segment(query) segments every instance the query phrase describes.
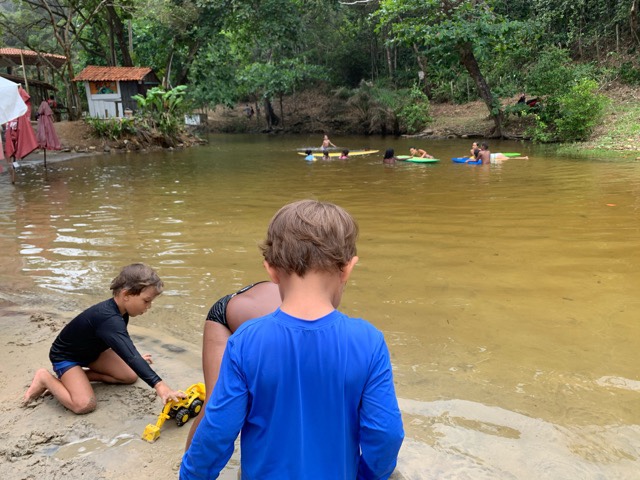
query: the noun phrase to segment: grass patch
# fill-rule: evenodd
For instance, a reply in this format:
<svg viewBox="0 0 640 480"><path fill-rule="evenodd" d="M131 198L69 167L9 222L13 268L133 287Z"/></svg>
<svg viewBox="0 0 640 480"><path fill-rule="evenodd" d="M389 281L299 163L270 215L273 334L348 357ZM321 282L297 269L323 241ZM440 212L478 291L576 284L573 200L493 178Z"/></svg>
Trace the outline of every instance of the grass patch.
<svg viewBox="0 0 640 480"><path fill-rule="evenodd" d="M590 141L584 143L580 149L584 149L594 151L599 151L611 153L613 151L626 152L628 156L638 155L640 151L640 124L637 119L640 118L640 106L636 103L618 103L610 106L607 119Z"/></svg>

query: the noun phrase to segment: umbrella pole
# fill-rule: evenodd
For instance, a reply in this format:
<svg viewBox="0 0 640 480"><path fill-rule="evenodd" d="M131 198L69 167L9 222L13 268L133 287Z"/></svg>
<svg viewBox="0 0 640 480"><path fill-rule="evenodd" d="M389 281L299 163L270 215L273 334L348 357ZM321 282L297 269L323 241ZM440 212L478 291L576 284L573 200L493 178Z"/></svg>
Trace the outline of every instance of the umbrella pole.
<svg viewBox="0 0 640 480"><path fill-rule="evenodd" d="M43 148L44 156L44 165L45 169L47 168L46 159L46 150L47 152L46 147L44 150Z"/></svg>
<svg viewBox="0 0 640 480"><path fill-rule="evenodd" d="M14 184L15 184L15 170L14 163L16 159L15 160L15 155L14 155L10 157L10 163L11 183Z"/></svg>

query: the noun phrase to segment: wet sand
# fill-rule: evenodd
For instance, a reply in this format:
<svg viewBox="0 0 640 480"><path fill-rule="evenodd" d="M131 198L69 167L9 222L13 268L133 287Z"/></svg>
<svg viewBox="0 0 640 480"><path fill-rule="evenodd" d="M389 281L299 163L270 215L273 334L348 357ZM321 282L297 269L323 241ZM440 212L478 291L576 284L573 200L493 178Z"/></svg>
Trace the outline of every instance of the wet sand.
<svg viewBox="0 0 640 480"><path fill-rule="evenodd" d="M154 391L141 381L125 386L94 384L99 407L89 415L75 415L64 408L51 396L42 397L26 407L21 406L21 399L37 367L51 368L48 359L49 347L59 330L74 314L51 314L5 303L0 310L4 332L0 352L2 403L0 410L0 459L0 479L74 479L78 478L105 479L121 479L134 475L140 478L175 479L190 424L178 428L172 420L165 422L159 439L152 445L140 438L146 424L155 423L162 406ZM199 352L193 351L193 347L174 340L156 337L153 333L132 325L129 329L140 351L153 354L155 370L173 387L185 389L190 385L201 380ZM236 478L230 468L225 478Z"/></svg>
<svg viewBox="0 0 640 480"><path fill-rule="evenodd" d="M62 151L46 151L46 161L47 165L77 158L86 157L97 155L102 155L110 153L93 147L87 147L79 151L74 150ZM18 160L18 169L23 168L36 167L34 166L44 165L45 155L43 151L38 149L23 159ZM8 162L5 157L0 163L3 167L3 173L6 173L8 166ZM121 153L115 150L111 150L114 154Z"/></svg>

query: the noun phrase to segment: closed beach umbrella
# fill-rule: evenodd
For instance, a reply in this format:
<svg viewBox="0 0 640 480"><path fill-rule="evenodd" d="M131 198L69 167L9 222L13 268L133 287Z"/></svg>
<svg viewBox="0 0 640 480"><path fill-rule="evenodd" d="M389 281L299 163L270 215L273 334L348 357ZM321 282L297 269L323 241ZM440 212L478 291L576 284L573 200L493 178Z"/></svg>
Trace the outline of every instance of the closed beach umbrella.
<svg viewBox="0 0 640 480"><path fill-rule="evenodd" d="M38 145L34 131L31 125L30 119L31 107L29 94L20 86L18 90L22 99L27 107L26 113L8 122L5 137L6 144L4 152L7 158L15 157L16 159L20 159L24 158L38 148Z"/></svg>
<svg viewBox="0 0 640 480"><path fill-rule="evenodd" d="M27 110L27 106L18 92L18 84L14 83L0 76L0 125L1 125L24 114ZM0 136L0 160L4 158L3 154L2 141Z"/></svg>
<svg viewBox="0 0 640 480"><path fill-rule="evenodd" d="M44 152L44 165L46 169L46 150L61 150L61 145L55 130L53 120L53 113L47 101L42 101L38 109L38 119L37 140L40 147Z"/></svg>

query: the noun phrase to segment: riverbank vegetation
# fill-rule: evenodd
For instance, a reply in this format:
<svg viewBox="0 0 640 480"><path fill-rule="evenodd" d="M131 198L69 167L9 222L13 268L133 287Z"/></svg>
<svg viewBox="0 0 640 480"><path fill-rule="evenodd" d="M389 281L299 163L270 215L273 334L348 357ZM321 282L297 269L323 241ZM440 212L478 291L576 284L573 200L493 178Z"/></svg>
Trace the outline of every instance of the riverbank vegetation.
<svg viewBox="0 0 640 480"><path fill-rule="evenodd" d="M154 146L171 147L194 143L194 137L189 134L184 125L184 116L187 112L189 107L185 100L186 86L181 85L167 91L158 87L154 87L148 90L145 95L136 94L132 97L137 103L138 109L132 117L106 119L87 117L85 121L92 136L112 142L113 147L119 148L145 148Z"/></svg>
<svg viewBox="0 0 640 480"><path fill-rule="evenodd" d="M600 0L359 0L355 1L313 0L216 1L212 0L149 0L112 2L108 0L7 0L0 2L0 29L3 45L61 54L67 58L64 74L54 80L67 100L81 111L83 101L70 77L86 65L142 65L152 67L163 79L163 93L178 85L188 85L185 95L192 107L207 112L247 104L263 122L234 121L238 129L259 127L259 131L316 131L323 129L370 134L419 134L435 130L433 121L439 105L474 107L483 121L463 134L511 138L526 138L541 142L589 141L616 148L621 144L633 146L640 144L637 131L608 122L614 111L618 120L623 115L611 94L621 88L640 89L639 0L610 1ZM324 96L325 110L301 115L295 104L307 91L311 97ZM531 103L516 103L522 94ZM233 122L223 128L232 130Z"/></svg>

